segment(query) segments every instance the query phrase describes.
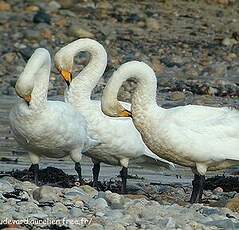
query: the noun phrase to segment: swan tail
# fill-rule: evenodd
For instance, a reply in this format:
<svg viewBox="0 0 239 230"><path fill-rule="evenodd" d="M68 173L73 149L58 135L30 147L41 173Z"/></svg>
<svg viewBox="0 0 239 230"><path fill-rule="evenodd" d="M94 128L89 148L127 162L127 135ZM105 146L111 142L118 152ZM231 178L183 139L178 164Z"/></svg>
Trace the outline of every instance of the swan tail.
<svg viewBox="0 0 239 230"><path fill-rule="evenodd" d="M100 142L96 140L89 137L88 136L88 141L84 144L84 148L82 152L83 153L84 153L93 148L101 144Z"/></svg>
<svg viewBox="0 0 239 230"><path fill-rule="evenodd" d="M151 169L156 170L160 167L161 168L165 168L171 170L175 169L175 165L172 163L159 157L148 150L149 151L145 151L144 155L135 159L134 158L134 163L138 165L142 165L144 167Z"/></svg>

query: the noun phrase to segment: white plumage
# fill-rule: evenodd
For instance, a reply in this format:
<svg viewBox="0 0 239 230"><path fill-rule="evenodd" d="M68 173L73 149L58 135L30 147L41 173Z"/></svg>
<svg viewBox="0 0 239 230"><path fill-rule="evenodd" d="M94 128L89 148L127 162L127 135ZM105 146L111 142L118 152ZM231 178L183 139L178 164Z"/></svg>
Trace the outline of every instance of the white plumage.
<svg viewBox="0 0 239 230"><path fill-rule="evenodd" d="M51 63L49 52L45 49L39 47L33 54L26 65L25 69L18 79L15 87L18 95L23 98L23 99L14 106L11 111L9 116L11 128L17 141L30 152L29 155L33 165L38 165L41 155L54 158L58 158L70 155L73 161L79 163L81 158L81 152L87 149L92 145L98 144L87 136L87 123L84 117L70 105L70 104L58 101L47 101L47 95Z"/></svg>
<svg viewBox="0 0 239 230"><path fill-rule="evenodd" d="M132 115L134 124L141 134L144 141L151 150L159 156L175 163L192 168L193 172L198 175L205 176L207 170L217 170L227 168L235 165L239 165L239 111L234 109L192 105L178 107L170 109L164 109L158 106L156 102L156 91L157 83L154 71L149 66L142 62L133 61L124 64L113 74L104 91L102 99L102 109L108 116L121 116L119 112L123 109L117 100L118 90L124 81L132 77L137 79L137 88L133 94L132 101ZM198 201L199 197L195 197L190 200L193 202Z"/></svg>
<svg viewBox="0 0 239 230"><path fill-rule="evenodd" d="M90 39L79 39L69 44L58 51L55 57L56 66L61 73L72 72L73 60L76 54L81 51L87 51L92 55L89 63L70 84L70 87L66 91L65 97L67 102L75 106L75 108L83 114L87 120L89 125L89 135L100 142L102 144L89 150L86 154L92 158L94 163L101 162L114 165L120 165L126 168L128 167L128 163L140 163L145 165L149 162L151 168L158 166L170 167L174 164L160 158L154 154L145 146L139 133L135 128L131 120L127 118L111 118L103 114L101 110L101 102L96 100L91 100L91 95L92 91L103 74L107 64L107 55L102 45L95 41ZM129 110L130 104L124 102L124 104Z"/></svg>

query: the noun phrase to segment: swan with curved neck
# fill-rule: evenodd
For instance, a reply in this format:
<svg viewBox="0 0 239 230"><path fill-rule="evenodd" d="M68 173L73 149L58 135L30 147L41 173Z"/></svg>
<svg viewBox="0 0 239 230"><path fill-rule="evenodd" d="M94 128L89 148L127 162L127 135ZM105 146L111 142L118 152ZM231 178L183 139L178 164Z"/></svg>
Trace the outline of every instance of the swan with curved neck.
<svg viewBox="0 0 239 230"><path fill-rule="evenodd" d="M83 116L70 105L66 103L58 101L47 101L47 95L50 71L51 69L51 61L49 53L46 49L38 48L33 54L27 63L15 86L17 94L24 99L16 104L12 109L9 116L10 124L16 140L20 144L29 151L30 159L32 163L31 169L33 169L35 177L35 182L38 183L38 174L40 158L43 155L54 158L60 158L69 155L75 163L75 168L81 180L81 169L80 165L81 153L92 145L98 144L87 136L87 123Z"/></svg>
<svg viewBox="0 0 239 230"><path fill-rule="evenodd" d="M177 107L170 109L164 109L158 106L156 102L156 77L154 71L146 64L142 62L132 61L122 65L114 73L103 92L102 101L102 111L106 114L112 117L116 117L123 116L117 111L121 110L117 97L118 91L123 82L130 78L135 78L137 81L137 86L132 98L132 105L131 109L133 122L135 126L141 134L144 141L151 150L159 156L180 165L192 168L194 173L193 190L190 201L191 203L200 201L202 196L204 179L207 170L216 170L228 168L235 165L239 165L239 111L226 108L217 108L205 106L190 105Z"/></svg>
<svg viewBox="0 0 239 230"><path fill-rule="evenodd" d="M102 144L91 149L86 154L92 158L94 164L93 171L93 180L95 185L97 185L98 178L100 167L100 162L102 162L113 165L121 165L122 167L121 173L122 181L122 192L126 193L126 187L127 169L129 163L140 163L144 165L149 163L151 167L163 166L168 168L173 165L169 162L161 159L152 153L144 144L140 135L133 125L131 119L111 118L103 114L101 110L101 104L99 100L91 100L90 97L94 88L97 84L104 72L107 64L107 55L103 46L99 43L91 39L79 39L69 44L58 51L55 57L56 66L69 86L65 93L66 101L75 106L85 117L88 122L89 134L95 139L97 140ZM72 68L74 56L81 51L86 51L90 53L91 57L88 65L72 80L68 77L72 75ZM121 111L122 115L128 115L127 109ZM124 107L130 108L129 103L124 103Z"/></svg>

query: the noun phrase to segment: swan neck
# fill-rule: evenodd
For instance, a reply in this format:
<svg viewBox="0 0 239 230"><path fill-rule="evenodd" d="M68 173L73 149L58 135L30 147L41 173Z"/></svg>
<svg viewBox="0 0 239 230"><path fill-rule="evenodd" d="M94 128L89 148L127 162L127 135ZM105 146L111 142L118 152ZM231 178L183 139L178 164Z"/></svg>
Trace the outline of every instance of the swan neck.
<svg viewBox="0 0 239 230"><path fill-rule="evenodd" d="M156 106L157 105L156 100L156 92L157 82L156 77L152 69L144 63L134 61L127 63L123 64L118 70L114 72L113 76L111 77L104 90L102 100L103 107L107 109L107 107L110 108L112 104L117 104L117 95L120 88L124 81L128 80L128 79L132 78L136 79L137 83L136 89L133 93L132 98L132 113L139 108L145 107Z"/></svg>
<svg viewBox="0 0 239 230"><path fill-rule="evenodd" d="M16 90L17 92L20 96L31 95L31 97L30 106L33 110L34 108L39 109L39 107L46 104L47 100L47 96L49 80L50 71L51 65L51 61L49 53L46 51L42 51L42 49L37 49L33 54L27 63L22 74L20 76L16 84Z"/></svg>
<svg viewBox="0 0 239 230"><path fill-rule="evenodd" d="M75 45L73 49L73 53L74 57L78 53L82 51L85 51L90 53L90 60L86 67L81 71L71 83L70 89L69 90L68 97L73 97L79 102L87 101L87 102L91 100L91 95L93 90L97 84L104 72L106 68L107 64L107 54L103 46L99 43L95 41L91 40L85 40L85 42L81 42L75 43Z"/></svg>

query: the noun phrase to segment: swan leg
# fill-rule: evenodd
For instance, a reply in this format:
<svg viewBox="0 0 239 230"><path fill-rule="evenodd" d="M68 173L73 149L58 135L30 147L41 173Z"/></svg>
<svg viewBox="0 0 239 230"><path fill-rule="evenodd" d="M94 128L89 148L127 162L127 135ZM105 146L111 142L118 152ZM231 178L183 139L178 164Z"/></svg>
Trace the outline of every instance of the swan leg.
<svg viewBox="0 0 239 230"><path fill-rule="evenodd" d="M190 200L190 203L197 203L201 202L202 194L203 194L203 190L205 182L205 176L200 175L196 174L194 174L194 180L192 181L193 189Z"/></svg>
<svg viewBox="0 0 239 230"><path fill-rule="evenodd" d="M99 163L94 163L94 165L92 169L93 175L93 187L97 188L98 190L99 186L99 182L98 180L100 169L100 163L98 162Z"/></svg>
<svg viewBox="0 0 239 230"><path fill-rule="evenodd" d="M34 182L37 186L39 183L38 179L39 171L39 166L40 158L37 154L29 152L29 156L30 160L32 163L32 164L29 169L29 171L32 171L34 176Z"/></svg>
<svg viewBox="0 0 239 230"><path fill-rule="evenodd" d="M75 169L78 175L79 181L79 182L84 184L84 182L82 178L81 167L80 161L82 157L81 153L81 149L76 149L72 151L70 155L71 159L75 162Z"/></svg>
<svg viewBox="0 0 239 230"><path fill-rule="evenodd" d="M120 170L120 174L122 181L121 192L122 194L126 194L127 193L126 186L127 182L128 168L123 166L121 172Z"/></svg>
<svg viewBox="0 0 239 230"><path fill-rule="evenodd" d="M37 185L39 185L38 177L39 173L39 164L32 164L29 169L29 171L33 172L34 176L34 183Z"/></svg>
<svg viewBox="0 0 239 230"><path fill-rule="evenodd" d="M78 175L79 181L80 183L83 182L81 170L81 166L80 162L75 162L75 169Z"/></svg>

